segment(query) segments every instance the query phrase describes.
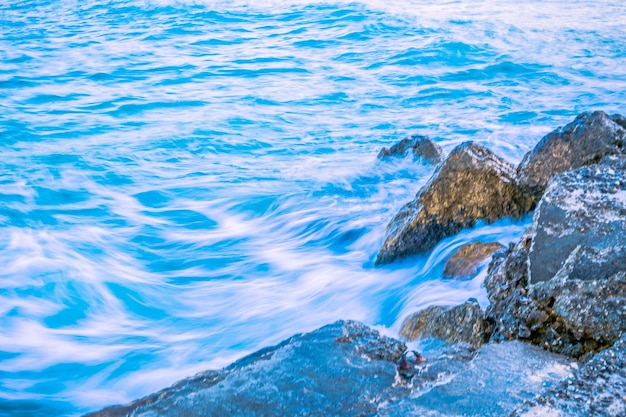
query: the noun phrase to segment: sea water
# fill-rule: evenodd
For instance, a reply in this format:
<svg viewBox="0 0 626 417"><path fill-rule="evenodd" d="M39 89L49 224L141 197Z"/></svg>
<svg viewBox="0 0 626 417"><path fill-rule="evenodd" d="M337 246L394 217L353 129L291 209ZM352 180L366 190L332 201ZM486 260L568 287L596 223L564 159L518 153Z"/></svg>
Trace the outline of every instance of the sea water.
<svg viewBox="0 0 626 417"><path fill-rule="evenodd" d="M529 224L529 218L480 224L440 243L432 252L380 268L372 265L390 219L429 179L435 167L409 158L377 161L378 150L412 134L428 135L447 152L468 139L480 143L515 165L548 132L571 121L578 112L598 110L626 114L626 7L622 1L480 0L316 1L102 0L6 1L0 4L0 416L75 416L146 395L201 370L220 367L250 352L339 319L357 319L395 336L404 317L428 305L459 303L471 297L487 303L481 283L486 271L465 281L441 279L444 262L457 247L471 241L515 242Z"/></svg>

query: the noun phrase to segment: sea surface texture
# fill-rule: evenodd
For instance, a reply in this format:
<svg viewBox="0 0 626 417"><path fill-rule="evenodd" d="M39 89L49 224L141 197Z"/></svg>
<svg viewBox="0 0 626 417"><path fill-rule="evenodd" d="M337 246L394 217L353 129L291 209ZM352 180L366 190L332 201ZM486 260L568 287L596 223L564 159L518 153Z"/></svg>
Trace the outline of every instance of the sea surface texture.
<svg viewBox="0 0 626 417"><path fill-rule="evenodd" d="M428 305L458 303L472 297L487 303L481 283L486 271L465 281L441 279L445 261L458 246L476 240L508 243L520 238L530 219L483 224L445 240L428 254L379 268L372 266L390 218L431 176L435 167L409 158L377 161L378 150L412 134L428 135L447 152L465 140L477 141L515 165L546 133L571 121L578 112L598 110L626 115L626 7L623 1L488 0L308 1L97 0L5 1L0 6L0 416L74 416L145 395L201 370L221 367L251 352L340 319L356 319L395 336L404 317Z"/></svg>

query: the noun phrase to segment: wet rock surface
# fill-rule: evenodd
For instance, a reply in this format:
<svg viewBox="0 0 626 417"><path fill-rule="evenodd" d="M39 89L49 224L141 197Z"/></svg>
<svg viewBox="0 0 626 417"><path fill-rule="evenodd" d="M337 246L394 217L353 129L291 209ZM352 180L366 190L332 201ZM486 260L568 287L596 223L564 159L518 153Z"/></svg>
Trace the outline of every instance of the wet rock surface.
<svg viewBox="0 0 626 417"><path fill-rule="evenodd" d="M451 256L444 267L443 276L447 278L468 278L476 275L479 266L495 252L506 249L501 243L494 242L488 243L478 242L474 242L462 246Z"/></svg>
<svg viewBox="0 0 626 417"><path fill-rule="evenodd" d="M535 347L517 342L489 345L479 349L463 344L424 352L425 362L421 362L415 370L415 376L409 381L402 380L397 373L398 359L406 347L401 342L381 336L378 332L359 323L349 321L332 324L310 333L295 336L274 347L261 350L221 370L204 372L126 406L111 407L89 415L93 417L144 416L190 417L197 416L382 416L430 415L501 416L511 412L525 400L532 399L545 387L571 374L571 361Z"/></svg>
<svg viewBox="0 0 626 417"><path fill-rule="evenodd" d="M581 168L558 176L553 179L535 214L532 227L520 243L501 256L494 257L485 282L490 304L486 312L487 321L493 328L493 340L523 339L553 351L576 357L586 358L611 345L626 331L626 258L624 254L626 243L626 163L624 158L608 157L598 165Z"/></svg>
<svg viewBox="0 0 626 417"><path fill-rule="evenodd" d="M409 340L421 339L430 337L440 339L452 344L464 342L474 346L479 346L485 342L485 330L483 322L483 313L480 307L476 301L470 300L461 305L451 307L433 306L418 312L407 318L403 323L400 332L401 335Z"/></svg>
<svg viewBox="0 0 626 417"><path fill-rule="evenodd" d="M507 216L520 217L531 208L531 199L521 193L515 181L515 169L485 148L470 141L457 146L439 167L429 182L417 195L415 199L404 206L388 225L386 238L376 260L378 265L430 250L443 238L454 235L464 228L474 226L479 219L490 223Z"/></svg>
<svg viewBox="0 0 626 417"><path fill-rule="evenodd" d="M585 417L589 416L608 417L626 416L626 339L621 339L612 347L598 354L588 362L573 376L551 387L535 398L526 402L511 414L512 417L550 416L559 417Z"/></svg>
<svg viewBox="0 0 626 417"><path fill-rule="evenodd" d="M401 342L381 336L377 331L355 322L339 322L309 333L295 336L274 347L265 349L244 358L221 370L203 373L178 383L172 387L126 406L112 407L90 415L94 417L141 416L221 416L355 416L373 413L382 402L409 390L403 386L396 384L396 361L406 348Z"/></svg>
<svg viewBox="0 0 626 417"><path fill-rule="evenodd" d="M428 137L419 135L414 135L410 137L403 139L389 148L383 147L377 156L378 159L386 159L390 157L403 157L411 153L414 159L421 159L427 162L436 164L441 161L442 153L441 148Z"/></svg>
<svg viewBox="0 0 626 417"><path fill-rule="evenodd" d="M424 370L415 384L423 384L416 388L410 396L400 398L380 409L376 416L396 417L417 416L479 416L500 417L509 414L525 400L530 400L536 396L535 392L541 391L576 373L577 363L528 344L516 341L485 345L477 351L467 347L465 355L469 360L462 355L462 345L449 348L434 358L427 358L430 365Z"/></svg>
<svg viewBox="0 0 626 417"><path fill-rule="evenodd" d="M518 180L525 192L533 194L538 201L549 181L554 175L587 165L597 163L604 155L623 155L626 151L626 129L623 125L623 118L619 115L608 116L605 112L597 111L592 113L583 113L576 117L574 121L564 127L555 130L541 139L534 149L525 156L518 167L519 176Z"/></svg>

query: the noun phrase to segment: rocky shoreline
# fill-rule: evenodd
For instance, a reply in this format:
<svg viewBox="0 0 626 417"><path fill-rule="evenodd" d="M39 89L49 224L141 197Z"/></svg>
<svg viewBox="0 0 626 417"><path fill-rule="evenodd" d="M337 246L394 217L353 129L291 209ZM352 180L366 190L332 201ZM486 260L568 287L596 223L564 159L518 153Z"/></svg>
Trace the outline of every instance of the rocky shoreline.
<svg viewBox="0 0 626 417"><path fill-rule="evenodd" d="M476 273L476 265L492 257L484 283L490 304L484 312L473 299L457 306L434 306L409 316L402 325L401 335L406 341L430 337L445 341L450 346L424 354L426 361L406 361L406 345L355 322L339 322L260 351L218 371L208 371L128 405L111 407L89 415L93 417L144 416L406 416L506 415L525 416L626 416L626 118L595 111L579 115L573 122L546 135L516 168L483 147L468 141L458 146L438 165L431 180L391 221L375 264L382 265L430 250L441 240L481 221L493 222L504 217L519 217L533 211L533 224L520 241L507 248L482 243L459 254L446 274L460 279ZM428 162L439 160L441 151L424 136L415 136L379 153L379 159L409 154ZM490 399L499 393L497 402Z"/></svg>

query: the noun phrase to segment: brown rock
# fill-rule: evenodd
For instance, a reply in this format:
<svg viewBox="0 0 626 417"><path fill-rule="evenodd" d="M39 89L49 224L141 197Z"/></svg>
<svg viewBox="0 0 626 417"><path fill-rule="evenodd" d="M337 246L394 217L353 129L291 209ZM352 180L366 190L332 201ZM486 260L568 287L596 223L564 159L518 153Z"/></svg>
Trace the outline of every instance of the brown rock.
<svg viewBox="0 0 626 417"><path fill-rule="evenodd" d="M416 195L415 199L404 206L396 215L388 225L386 238L376 260L376 264L383 264L412 255L425 252L433 248L440 240L457 233L464 228L474 226L479 219L490 223L506 216L520 217L530 209L532 200L521 193L515 181L515 169L484 147L470 142L465 142L454 149L443 164L439 167L427 185Z"/></svg>
<svg viewBox="0 0 626 417"><path fill-rule="evenodd" d="M443 273L444 277L461 278L471 277L477 274L479 264L488 258L495 252L504 249L504 246L497 242L486 243L478 242L475 242L461 246L452 256L445 265Z"/></svg>
<svg viewBox="0 0 626 417"><path fill-rule="evenodd" d="M483 313L478 304L475 300L470 300L461 305L452 307L432 306L412 315L403 322L400 332L401 335L409 340L431 337L441 339L449 343L453 344L461 342L465 342L475 346L479 346L484 342L485 336L485 328L483 322Z"/></svg>

